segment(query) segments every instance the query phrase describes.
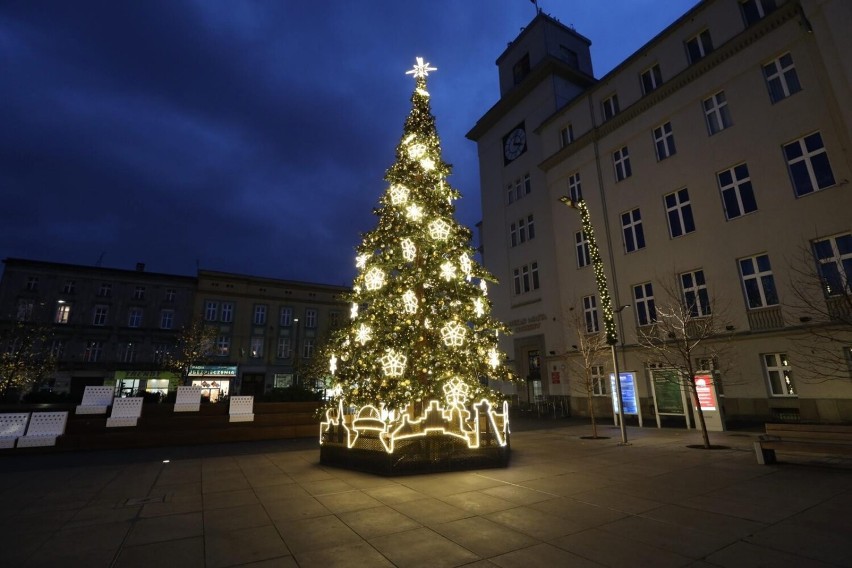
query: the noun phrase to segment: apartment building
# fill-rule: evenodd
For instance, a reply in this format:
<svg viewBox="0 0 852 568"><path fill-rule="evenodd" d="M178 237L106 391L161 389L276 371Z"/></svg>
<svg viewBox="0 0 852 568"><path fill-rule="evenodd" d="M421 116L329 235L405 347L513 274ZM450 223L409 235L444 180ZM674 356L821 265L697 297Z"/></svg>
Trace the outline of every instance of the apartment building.
<svg viewBox="0 0 852 568"><path fill-rule="evenodd" d="M81 397L86 385L116 384L117 393L156 392L164 394L177 383L178 377L162 368L163 359L175 343L179 332L191 319L196 282L194 277L147 272L141 263L133 270L86 266L12 258L4 259L5 266L0 289L0 326L9 327L20 321L35 322L47 328L50 344L45 346L56 357L58 368L44 386L56 392L69 392L75 397Z"/></svg>
<svg viewBox="0 0 852 568"><path fill-rule="evenodd" d="M211 364L192 370L192 382L207 389L212 399L235 390L243 394L261 394L269 389L304 384L299 372L314 356L316 348L332 329L343 323L343 318L348 316L347 305L342 300L342 295L349 290L345 287L274 279L205 270L198 271L198 289L194 310L205 323L218 328Z"/></svg>
<svg viewBox="0 0 852 568"><path fill-rule="evenodd" d="M603 316L588 244L578 213L559 203L562 196L586 202L606 273L620 337L616 350L620 368L634 374L637 399L646 416L653 414L655 373L666 372L638 345L639 334L654 324L663 296L676 295L694 307L698 318L724 312L730 345L724 360L712 362L727 419L784 419L831 422L852 420L852 376L828 377L816 371L813 359L796 346L819 325L837 342L829 345L848 376L852 343L847 316L822 322L819 312L841 316L849 297L852 272L852 164L850 91L852 64L845 56L852 48L852 6L840 0L703 0L602 78L593 76L589 40L540 12L497 60L502 96L467 135L478 144L483 211L482 238L485 264L502 282L492 292L496 312L515 332L503 342L525 384L518 393L522 399L571 395L574 412L584 413L585 401L576 387L577 313L589 332L599 330ZM600 410L610 408L609 362L596 370L601 378L595 389ZM822 285L802 302L803 289L797 278L811 270Z"/></svg>

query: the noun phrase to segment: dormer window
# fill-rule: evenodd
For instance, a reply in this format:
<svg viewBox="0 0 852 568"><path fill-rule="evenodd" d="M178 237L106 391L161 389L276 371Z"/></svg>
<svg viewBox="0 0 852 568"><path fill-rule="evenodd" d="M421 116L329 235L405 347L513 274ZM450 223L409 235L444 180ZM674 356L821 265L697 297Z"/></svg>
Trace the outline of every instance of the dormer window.
<svg viewBox="0 0 852 568"><path fill-rule="evenodd" d="M514 65L513 70L513 76L515 85L519 84L530 72L530 66L529 53L523 55L519 61Z"/></svg>

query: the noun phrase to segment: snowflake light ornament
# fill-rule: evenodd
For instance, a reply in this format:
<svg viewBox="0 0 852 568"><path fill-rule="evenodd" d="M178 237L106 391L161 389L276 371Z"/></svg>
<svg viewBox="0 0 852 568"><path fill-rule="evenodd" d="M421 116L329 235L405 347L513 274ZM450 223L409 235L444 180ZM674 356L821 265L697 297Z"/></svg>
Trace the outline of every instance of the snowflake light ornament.
<svg viewBox="0 0 852 568"><path fill-rule="evenodd" d="M462 271L465 275L468 279L471 275L472 267L472 263L470 257L465 253L460 254L460 264Z"/></svg>
<svg viewBox="0 0 852 568"><path fill-rule="evenodd" d="M388 349L385 354L380 360L384 374L390 377L401 376L403 373L407 362L407 358L406 356L391 349Z"/></svg>
<svg viewBox="0 0 852 568"><path fill-rule="evenodd" d="M363 324L357 329L355 339L360 345L364 345L371 339L372 335L372 331L370 327L364 324Z"/></svg>
<svg viewBox="0 0 852 568"><path fill-rule="evenodd" d="M408 290L403 294L402 298L404 306L404 310L406 313L413 314L417 312L418 303L416 295L413 290Z"/></svg>
<svg viewBox="0 0 852 568"><path fill-rule="evenodd" d="M351 319L355 319L358 317L359 307L358 303L353 303L351 304L350 313L350 317Z"/></svg>
<svg viewBox="0 0 852 568"><path fill-rule="evenodd" d="M401 205L407 202L409 195L409 190L407 187L400 185L393 185L389 191L391 202L394 205Z"/></svg>
<svg viewBox="0 0 852 568"><path fill-rule="evenodd" d="M430 237L435 240L446 240L449 236L451 227L449 223L442 219L436 219L428 224Z"/></svg>
<svg viewBox="0 0 852 568"><path fill-rule="evenodd" d="M424 63L424 59L421 57L416 57L416 64L414 65L412 70L406 71L406 74L412 75L416 78L421 77L427 77L430 71L436 71L438 68L431 67L431 63Z"/></svg>
<svg viewBox="0 0 852 568"><path fill-rule="evenodd" d="M474 312L477 317L483 316L485 312L484 302L482 298L475 298L473 304L474 308Z"/></svg>
<svg viewBox="0 0 852 568"><path fill-rule="evenodd" d="M445 399L450 406L463 405L467 400L469 395L470 387L462 382L458 377L453 377L442 386L445 395Z"/></svg>
<svg viewBox="0 0 852 568"><path fill-rule="evenodd" d="M338 359L336 355L332 354L330 359L329 366L330 371L332 375L334 375L337 369L337 363Z"/></svg>
<svg viewBox="0 0 852 568"><path fill-rule="evenodd" d="M485 281L486 280L481 280L479 285L483 293L483 295L487 295L487 285Z"/></svg>
<svg viewBox="0 0 852 568"><path fill-rule="evenodd" d="M358 268L362 269L366 267L366 263L369 257L367 254L361 254L357 256L356 257L356 268Z"/></svg>
<svg viewBox="0 0 852 568"><path fill-rule="evenodd" d="M406 212L407 217L413 221L419 221L423 216L423 210L418 204L412 204L407 207Z"/></svg>
<svg viewBox="0 0 852 568"><path fill-rule="evenodd" d="M406 238L401 241L401 245L403 257L406 261L413 261L416 256L416 247L411 239Z"/></svg>
<svg viewBox="0 0 852 568"><path fill-rule="evenodd" d="M385 283L385 273L377 267L372 267L365 275L365 284L368 290L373 291L377 290L383 287Z"/></svg>
<svg viewBox="0 0 852 568"><path fill-rule="evenodd" d="M410 158L418 160L425 156L427 152L427 147L423 144L417 144L410 145L407 151Z"/></svg>
<svg viewBox="0 0 852 568"><path fill-rule="evenodd" d="M445 345L452 347L461 346L464 340L465 334L465 327L456 321L452 321L441 329L441 335Z"/></svg>
<svg viewBox="0 0 852 568"><path fill-rule="evenodd" d="M420 164L422 168L426 171L430 171L434 169L435 169L435 161L430 158L427 157L420 160Z"/></svg>
<svg viewBox="0 0 852 568"><path fill-rule="evenodd" d="M440 266L441 277L446 281L450 281L456 278L456 267L451 262L447 261Z"/></svg>
<svg viewBox="0 0 852 568"><path fill-rule="evenodd" d="M488 363L492 368L496 369L500 364L500 360L498 351L494 347L488 351Z"/></svg>

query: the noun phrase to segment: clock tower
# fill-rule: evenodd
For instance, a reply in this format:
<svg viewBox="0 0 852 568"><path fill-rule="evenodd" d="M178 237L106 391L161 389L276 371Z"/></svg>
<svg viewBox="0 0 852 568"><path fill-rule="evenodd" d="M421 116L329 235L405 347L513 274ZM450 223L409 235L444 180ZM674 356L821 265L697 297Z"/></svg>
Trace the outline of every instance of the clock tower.
<svg viewBox="0 0 852 568"><path fill-rule="evenodd" d="M528 380L517 389L521 400L531 401L542 395L568 395L567 384L546 365L550 354L564 352L558 290L560 285L556 270L554 238L566 238L551 221L551 210L557 201L550 194L565 188L546 188L545 174L537 167L554 145L540 139L537 129L542 122L594 83L589 40L546 14L540 12L509 45L497 60L500 82L500 98L479 120L466 136L477 143L480 169L482 209L481 240L484 264L500 281L491 294L496 316L512 327L513 335L504 338L501 347L511 358L517 375Z"/></svg>

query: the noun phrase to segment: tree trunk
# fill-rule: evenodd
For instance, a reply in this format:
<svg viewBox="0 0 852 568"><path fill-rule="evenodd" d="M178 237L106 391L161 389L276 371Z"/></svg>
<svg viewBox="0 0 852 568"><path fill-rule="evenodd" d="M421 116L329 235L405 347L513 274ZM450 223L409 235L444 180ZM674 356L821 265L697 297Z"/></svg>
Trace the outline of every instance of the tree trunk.
<svg viewBox="0 0 852 568"><path fill-rule="evenodd" d="M711 446L705 420L698 396L694 376L690 378L690 389L691 395L697 414L701 430L704 446L708 450Z"/></svg>
<svg viewBox="0 0 852 568"><path fill-rule="evenodd" d="M596 421L593 402L593 397L591 393L588 393L587 396L589 413L591 421L592 431L592 435L595 440L598 436L597 435Z"/></svg>

